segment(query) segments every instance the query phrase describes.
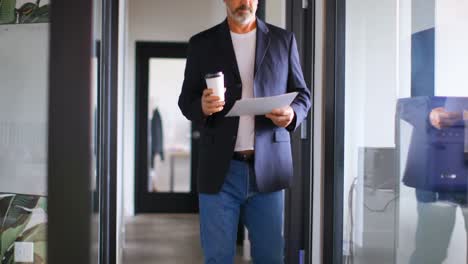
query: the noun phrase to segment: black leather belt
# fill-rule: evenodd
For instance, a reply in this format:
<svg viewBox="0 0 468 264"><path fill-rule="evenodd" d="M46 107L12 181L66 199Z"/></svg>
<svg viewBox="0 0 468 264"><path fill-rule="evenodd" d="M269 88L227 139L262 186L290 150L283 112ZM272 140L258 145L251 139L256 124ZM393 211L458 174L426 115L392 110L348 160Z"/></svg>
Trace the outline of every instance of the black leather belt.
<svg viewBox="0 0 468 264"><path fill-rule="evenodd" d="M250 153L234 152L233 157L234 160L242 161L246 162L250 162L254 160L254 152Z"/></svg>

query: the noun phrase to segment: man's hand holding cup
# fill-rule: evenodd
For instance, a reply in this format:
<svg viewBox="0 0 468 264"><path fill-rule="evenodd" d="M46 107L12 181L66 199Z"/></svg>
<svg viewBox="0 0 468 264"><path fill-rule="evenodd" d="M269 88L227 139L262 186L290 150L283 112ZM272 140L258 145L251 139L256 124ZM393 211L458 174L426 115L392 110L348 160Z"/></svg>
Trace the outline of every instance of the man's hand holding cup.
<svg viewBox="0 0 468 264"><path fill-rule="evenodd" d="M202 109L205 116L209 116L215 113L222 111L224 107L225 103L226 102L219 100L222 99L218 96L214 95L214 93L213 89L209 88L208 88L203 91L202 100Z"/></svg>
<svg viewBox="0 0 468 264"><path fill-rule="evenodd" d="M203 90L202 101L202 109L205 116L209 116L215 113L222 111L225 103L224 95L225 91L224 82L224 76L222 72L215 73L206 75L205 78L207 85L207 89Z"/></svg>

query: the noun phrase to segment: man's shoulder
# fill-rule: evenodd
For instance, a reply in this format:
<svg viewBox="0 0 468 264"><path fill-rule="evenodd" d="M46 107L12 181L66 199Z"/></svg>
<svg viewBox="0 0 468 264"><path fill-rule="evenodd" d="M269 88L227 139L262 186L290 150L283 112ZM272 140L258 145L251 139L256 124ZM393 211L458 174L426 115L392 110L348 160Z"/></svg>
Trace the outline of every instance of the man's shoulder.
<svg viewBox="0 0 468 264"><path fill-rule="evenodd" d="M218 24L208 29L202 31L194 35L190 38L190 43L195 44L197 44L201 42L213 40L216 35L216 32L218 32L219 28L221 25L222 24Z"/></svg>
<svg viewBox="0 0 468 264"><path fill-rule="evenodd" d="M270 33L270 34L275 35L279 37L286 38L290 38L293 33L287 30L282 28L265 22L265 24L268 29Z"/></svg>

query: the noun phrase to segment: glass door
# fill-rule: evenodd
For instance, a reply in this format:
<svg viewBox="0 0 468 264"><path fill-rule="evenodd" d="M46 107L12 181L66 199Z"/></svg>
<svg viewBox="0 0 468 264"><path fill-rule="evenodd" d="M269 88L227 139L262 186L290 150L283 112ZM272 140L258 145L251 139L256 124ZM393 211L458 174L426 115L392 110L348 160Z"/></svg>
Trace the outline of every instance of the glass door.
<svg viewBox="0 0 468 264"><path fill-rule="evenodd" d="M105 0L87 0L70 2L42 0L33 1L19 0L0 0L0 100L0 263L116 263L116 183L116 105L117 93L114 89L117 77L117 53L109 43L116 43L118 18L118 6ZM104 9L109 16L100 16ZM103 17L112 19L101 23ZM102 53L106 61L103 65Z"/></svg>
<svg viewBox="0 0 468 264"><path fill-rule="evenodd" d="M334 243L333 263L467 263L468 208L468 177L467 140L468 82L466 78L468 59L466 25L468 21L468 1L447 0L375 1L338 1L338 26L346 30L337 35L338 54L343 51L344 57L338 58L345 64L337 65L336 88L335 139L335 150L333 174L335 181L334 189L337 194L334 210Z"/></svg>
<svg viewBox="0 0 468 264"><path fill-rule="evenodd" d="M50 19L51 1L38 1L32 4L26 1L2 0L0 4L0 160L0 259L1 263L27 262L32 263L47 263L47 254L48 202L47 177L48 165L47 134L49 122L48 117L48 92Z"/></svg>

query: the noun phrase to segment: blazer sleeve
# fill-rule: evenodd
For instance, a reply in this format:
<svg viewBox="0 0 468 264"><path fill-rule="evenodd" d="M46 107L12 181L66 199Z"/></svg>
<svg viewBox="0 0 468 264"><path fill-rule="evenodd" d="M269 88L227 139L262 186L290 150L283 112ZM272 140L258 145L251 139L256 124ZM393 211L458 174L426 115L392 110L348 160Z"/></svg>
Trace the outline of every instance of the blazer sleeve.
<svg viewBox="0 0 468 264"><path fill-rule="evenodd" d="M306 117L309 110L311 106L311 100L310 98L311 94L309 89L306 85L303 75L298 52L296 40L293 33L291 34L290 41L289 60L288 83L288 92L298 92L297 96L291 104L292 109L293 108L295 115L293 122L286 128L291 131L295 130Z"/></svg>
<svg viewBox="0 0 468 264"><path fill-rule="evenodd" d="M183 83L181 93L179 96L178 104L181 111L185 117L189 120L198 123L202 123L205 119L201 105L201 97L203 92L204 86L204 81L201 76L199 64L200 63L199 56L198 52L196 48L196 42L192 36L189 42L186 65L185 70Z"/></svg>

